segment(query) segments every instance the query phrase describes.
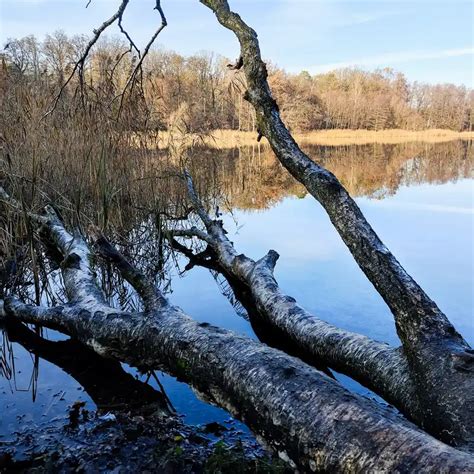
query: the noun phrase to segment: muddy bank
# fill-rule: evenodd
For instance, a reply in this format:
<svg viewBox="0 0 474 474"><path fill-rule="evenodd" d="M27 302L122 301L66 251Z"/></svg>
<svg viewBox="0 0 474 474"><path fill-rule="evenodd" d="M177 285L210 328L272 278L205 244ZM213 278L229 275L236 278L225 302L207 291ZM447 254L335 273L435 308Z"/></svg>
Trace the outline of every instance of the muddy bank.
<svg viewBox="0 0 474 474"><path fill-rule="evenodd" d="M69 413L38 426L28 426L6 438L0 438L0 472L112 472L116 473L135 472L189 473L236 472L282 473L291 472L280 461L270 457L255 441L244 435L235 428L232 421L225 424L212 423L198 427L188 426L182 423L179 416L163 416L160 411L153 413L153 407L148 407L148 413L91 413L78 404L70 408Z"/></svg>
<svg viewBox="0 0 474 474"><path fill-rule="evenodd" d="M197 426L186 424L171 403L163 388L159 390L127 373L118 361L102 357L73 339L58 341L47 340L23 324L7 321L3 329L7 331L9 340L19 344L31 354L54 364L79 382L96 407L92 409L82 400L73 401L54 417L44 415L44 420L38 423L24 415L17 415L16 429L0 433L0 472L156 472L175 473L228 472L287 472L281 461L273 459L238 422L231 418L221 423L213 422Z"/></svg>

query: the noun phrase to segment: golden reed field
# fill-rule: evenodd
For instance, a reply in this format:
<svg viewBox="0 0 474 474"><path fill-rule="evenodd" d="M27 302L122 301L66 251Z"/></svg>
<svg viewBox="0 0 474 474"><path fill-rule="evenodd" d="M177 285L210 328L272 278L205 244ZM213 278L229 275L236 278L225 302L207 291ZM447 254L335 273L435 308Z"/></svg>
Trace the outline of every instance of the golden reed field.
<svg viewBox="0 0 474 474"><path fill-rule="evenodd" d="M474 140L474 132L465 131L461 132L444 129L431 129L419 131L414 131L398 129L390 129L377 131L369 130L333 129L329 130L321 130L304 133L293 133L294 137L298 143L328 146L361 145L374 143L385 144L398 144L412 142L441 143L456 140ZM205 145L212 148L225 149L237 148L241 146L251 146L257 144L257 133L250 131L222 130L214 130L205 135L191 134L184 136L179 132L169 131L163 131L147 138L142 134L136 136L134 141L142 146L146 143L146 147L153 148L167 149L170 144L180 143L182 146L184 141L188 146ZM266 144L268 143L264 137L260 143Z"/></svg>

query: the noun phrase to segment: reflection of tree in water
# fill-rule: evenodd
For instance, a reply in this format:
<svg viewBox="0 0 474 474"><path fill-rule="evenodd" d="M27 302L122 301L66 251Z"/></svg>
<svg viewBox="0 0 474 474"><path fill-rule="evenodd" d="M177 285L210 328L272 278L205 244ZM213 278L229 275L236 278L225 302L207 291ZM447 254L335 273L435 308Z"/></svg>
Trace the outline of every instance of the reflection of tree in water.
<svg viewBox="0 0 474 474"><path fill-rule="evenodd" d="M276 159L270 149L262 144L251 147L244 147L227 150L205 150L194 153L191 160L192 166L191 171L197 182L208 184L200 187L204 189L213 189L217 186L219 190L218 197L225 208L229 210L236 208L254 210L261 210L270 208L284 197L291 195L295 196L304 195L304 188L292 178Z"/></svg>
<svg viewBox="0 0 474 474"><path fill-rule="evenodd" d="M185 161L194 178L205 201L212 204L210 212L214 214L224 210L242 209L254 211L268 209L286 197L304 197L306 192L280 164L269 147L262 143L254 146L223 150L196 147L188 150L184 158L173 159L155 151L141 151L138 156L131 154L109 163L106 173L113 180L110 184L119 189L107 208L107 224L103 227L104 210L97 198L96 180L82 178L81 182L64 188L63 194L57 198L64 217L73 222L79 221L84 230L91 224L98 225L121 248L122 252L165 289L169 283L167 269L171 259L162 230L178 217L180 221L186 221L189 211L184 188L177 174ZM380 199L394 194L400 186L427 183L444 183L472 176L473 154L472 141L459 141L450 142L327 146L306 145L306 150L313 159L320 162L337 176L353 196L366 196ZM45 254L34 239L31 243L24 223L6 206L0 217L1 233L0 239L0 294L15 294L27 302L41 301L49 306L65 300L57 270L46 263ZM98 267L100 281L109 301L128 310L137 310L138 301L130 296L130 292L123 280L106 263ZM55 169L49 169L46 161L42 173L51 174L58 184L67 182L75 171L51 165ZM79 189L84 206L73 214L70 208ZM3 347L0 356L0 371L8 373L7 352ZM38 192L33 200L27 194L22 197L34 207L40 205ZM32 270L31 256L35 255L36 276ZM28 176L28 169L23 169L24 176ZM44 191L51 191L45 184Z"/></svg>
<svg viewBox="0 0 474 474"><path fill-rule="evenodd" d="M2 337L0 349L0 377L3 377L10 381L14 372L13 368L14 366L14 361L12 345L6 335L2 333Z"/></svg>
<svg viewBox="0 0 474 474"><path fill-rule="evenodd" d="M188 218L189 210L182 181L176 177L184 162L196 180L201 196L210 204L211 214L237 209L256 211L270 208L286 197L304 197L306 192L280 164L269 147L262 143L254 146L223 150L194 147L176 159L164 156L162 152L140 150L138 154L123 155L112 160L104 171L111 180L110 185L119 189L107 208L107 224L103 227L104 208L97 199L97 184L94 176L68 186L60 186L65 190L61 196L56 196L63 216L72 223L78 221L85 231L92 224L100 227L120 248L123 253L149 276L154 277L164 290L169 283L169 265L172 261L163 233L163 228L174 226L177 216L182 223ZM327 146L306 145L306 150L313 159L320 162L338 177L353 196L366 196L380 199L394 194L400 186L427 183L444 183L472 176L473 152L472 141L459 141L450 142ZM25 223L7 207L3 207L0 222L0 295L15 294L27 302L41 301L48 306L65 300L57 268L46 263L48 260L36 240L31 241ZM109 301L118 307L133 311L138 309L140 304L122 279L109 265L98 262L99 281ZM56 180L58 186L77 176L75 171L44 162L42 171ZM3 347L0 356L0 371L8 373L7 352ZM84 206L74 213L70 209L79 190ZM26 191L25 199L34 208L40 205L41 192L31 199ZM36 274L32 271L32 254L35 258ZM51 189L43 183L45 193ZM28 169L23 169L24 176L28 176ZM16 187L12 177L11 189Z"/></svg>
<svg viewBox="0 0 474 474"><path fill-rule="evenodd" d="M315 160L320 161L338 177L353 196L367 196L379 198L394 194L400 186L425 183L440 184L472 176L472 168L473 148L471 142L459 141L434 144L416 142L394 145L378 144L355 146L329 147L309 147L307 151Z"/></svg>
<svg viewBox="0 0 474 474"><path fill-rule="evenodd" d="M90 164L86 155L78 158L67 166L60 166L53 160L41 162L41 175L35 177L36 170L30 169L29 161L16 163L7 177L7 189L33 209L40 209L45 203L45 195L52 199L66 219L80 224L85 230L90 224L98 226L109 236L119 233L122 238L130 236L143 222L158 226L171 215L186 215L187 209L185 190L177 176L184 164L193 175L203 197L218 202L222 209L264 210L271 207L287 196L304 197L307 191L281 167L268 145L257 143L253 146L222 150L199 147L190 148L177 158L170 157L163 151L140 149L125 146L101 161L96 168L89 173ZM401 144L381 144L338 146L303 145L305 149L314 160L321 162L337 176L354 196L370 196L379 197L392 194L402 185L418 183L442 183L471 175L473 146L468 140L439 143L416 142ZM6 212L0 219L7 226L20 220L13 214ZM4 250L0 246L0 260Z"/></svg>
<svg viewBox="0 0 474 474"><path fill-rule="evenodd" d="M399 144L380 144L341 146L324 146L306 145L305 149L314 160L320 162L337 176L353 196L363 196L379 198L394 194L400 186L427 183L444 183L472 176L472 167L473 147L471 142L463 141L453 141L433 144L418 142ZM263 210L271 207L287 196L304 197L305 193L303 186L296 182L279 163L267 145L256 146L230 150L201 150L193 154L191 162L194 176L199 183L207 183L207 187L213 189L218 185L220 198L227 209Z"/></svg>
<svg viewBox="0 0 474 474"><path fill-rule="evenodd" d="M170 257L162 230L176 220L187 221L189 210L182 181L176 177L185 161L194 178L205 201L211 204L211 214L238 209L254 211L268 209L286 197L305 197L306 191L280 164L269 147L261 143L254 146L223 150L194 147L176 160L165 156L160 152L141 152L139 156L121 156L121 160L109 162L108 177L118 180L113 185L121 189L107 208L107 224L103 225L103 206L97 200L96 178L64 187L64 193L57 200L65 220L78 223L85 231L91 224L98 226L120 247L123 253L165 288L168 283L167 266ZM380 144L341 146L324 146L306 145L306 150L313 159L320 162L337 176L353 196L383 198L394 194L400 186L427 183L444 183L472 176L473 154L472 141L458 141L432 144L417 142L398 144ZM35 239L31 240L26 223L5 206L0 218L0 295L16 294L32 304L41 301L50 306L64 300L57 270L49 266L42 250ZM123 282L106 264L100 268L100 280L108 299L129 310L137 310L136 301L130 299ZM49 169L45 162L43 172L57 179L58 185L67 181L75 171L62 168ZM74 213L70 208L79 189L84 206ZM40 205L41 193L32 198L26 193L23 197L34 208ZM32 254L35 258L35 266L31 265ZM6 366L4 362L0 368L5 372ZM14 179L10 187L15 189ZM51 189L44 185L45 192Z"/></svg>
<svg viewBox="0 0 474 474"><path fill-rule="evenodd" d="M8 344L8 355L13 360L13 353L12 342L19 344L37 359L39 357L54 364L78 381L89 395L99 409L106 410L132 409L136 407L142 409L146 406L151 405L168 414L173 411L164 392L156 390L151 386L138 380L124 370L118 361L101 357L91 349L72 339L61 341L50 341L40 336L22 324L14 321L9 321L3 331L2 341ZM32 374L32 384L36 385L38 377L37 367ZM14 365L10 369L10 378L15 378Z"/></svg>

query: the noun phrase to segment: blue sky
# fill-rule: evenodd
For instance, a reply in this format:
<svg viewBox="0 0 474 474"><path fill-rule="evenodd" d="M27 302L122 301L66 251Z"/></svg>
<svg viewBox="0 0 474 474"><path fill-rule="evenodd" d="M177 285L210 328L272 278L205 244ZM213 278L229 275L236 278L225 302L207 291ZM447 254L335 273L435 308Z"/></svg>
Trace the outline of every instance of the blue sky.
<svg viewBox="0 0 474 474"><path fill-rule="evenodd" d="M388 66L405 73L409 79L432 83L447 82L472 86L474 49L473 31L474 17L472 2L461 0L380 0L376 1L298 0L231 0L230 4L259 34L263 55L267 59L292 72L307 70L312 73L323 72L333 68L357 65L366 69ZM7 38L34 34L40 37L59 28L70 34L89 33L116 10L119 0L93 0L86 10L87 0L0 0L0 42L5 43ZM196 0L161 0L169 21L169 26L161 35L159 44L184 54L192 54L203 50L216 52L231 58L238 56L238 46L234 37L217 23L211 12ZM137 42L144 44L157 26L158 18L153 10L154 0L132 0L124 18L124 24ZM114 26L110 32L118 32Z"/></svg>

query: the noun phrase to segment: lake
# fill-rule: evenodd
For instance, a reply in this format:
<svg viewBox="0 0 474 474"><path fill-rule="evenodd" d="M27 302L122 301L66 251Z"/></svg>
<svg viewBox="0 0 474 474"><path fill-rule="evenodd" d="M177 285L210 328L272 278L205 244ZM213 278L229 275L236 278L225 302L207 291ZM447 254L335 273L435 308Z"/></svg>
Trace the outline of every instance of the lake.
<svg viewBox="0 0 474 474"><path fill-rule="evenodd" d="M474 305L473 253L474 213L473 167L474 147L468 140L441 143L410 143L393 145L373 144L357 146L304 146L310 156L334 172L353 196L380 237L405 268L435 301L469 342L474 343L473 309ZM307 309L332 324L394 344L398 341L392 317L387 307L353 260L322 208L281 166L264 145L223 150L201 150L192 162L192 173L203 179L204 174L214 185L213 191L226 227L237 251L254 258L260 258L271 248L281 255L274 273L282 289ZM36 357L29 352L4 331L0 343L0 443L8 443L13 433L33 424L40 425L55 419L63 420L69 406L82 399L92 411L97 406L79 379L85 380L82 368L44 351L45 357ZM205 269L197 268L181 274L187 260L178 257L176 266L170 266L169 299L196 319L256 337L241 307L233 301L224 282ZM137 374L133 368L124 367L128 372L157 389L159 380L177 411L191 424L223 422L230 418L229 413L200 401L188 386L165 374L156 374L158 378ZM350 389L370 396L368 391L347 377L337 376ZM46 329L43 335L53 340L66 338ZM95 378L94 387L101 382Z"/></svg>

